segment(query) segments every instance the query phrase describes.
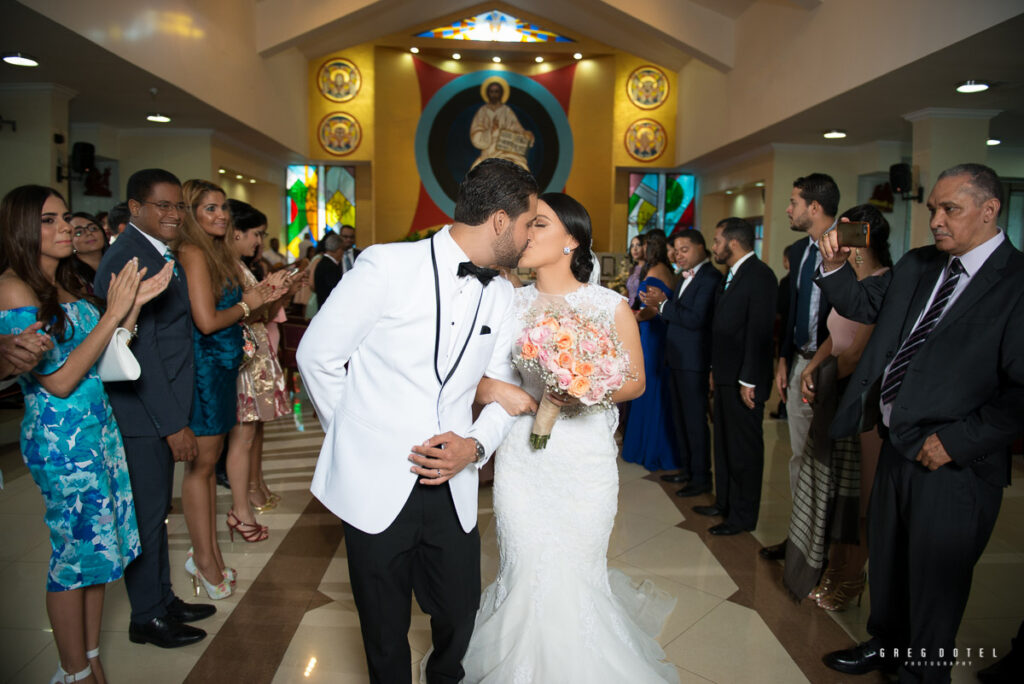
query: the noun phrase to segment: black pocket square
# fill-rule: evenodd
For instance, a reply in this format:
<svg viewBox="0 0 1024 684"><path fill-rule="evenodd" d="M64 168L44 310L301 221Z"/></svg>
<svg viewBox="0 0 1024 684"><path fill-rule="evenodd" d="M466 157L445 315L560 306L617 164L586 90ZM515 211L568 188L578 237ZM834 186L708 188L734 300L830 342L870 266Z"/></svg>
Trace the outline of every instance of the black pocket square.
<svg viewBox="0 0 1024 684"><path fill-rule="evenodd" d="M480 330L480 334L483 335L491 334L491 330L488 325L483 325Z"/></svg>

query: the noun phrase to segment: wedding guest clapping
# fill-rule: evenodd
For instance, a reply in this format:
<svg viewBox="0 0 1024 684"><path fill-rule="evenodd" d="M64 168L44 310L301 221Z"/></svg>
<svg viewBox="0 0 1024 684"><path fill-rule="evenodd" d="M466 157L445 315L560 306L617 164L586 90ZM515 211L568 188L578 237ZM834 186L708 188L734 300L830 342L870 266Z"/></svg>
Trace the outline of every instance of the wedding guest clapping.
<svg viewBox="0 0 1024 684"><path fill-rule="evenodd" d="M77 272L85 283L90 292L98 268L103 255L106 251L108 245L100 222L88 214L83 212L72 213L71 223L73 230L73 236L72 241L74 257L73 263Z"/></svg>
<svg viewBox="0 0 1024 684"><path fill-rule="evenodd" d="M140 554L139 536L122 440L95 365L118 326L134 328L140 307L165 289L171 277L170 267L139 285L146 270L132 260L110 281L106 303L88 293L72 264L72 229L63 197L52 188L30 185L13 189L0 204L4 269L0 277L0 333L14 335L38 331L40 322L50 342L36 346L35 352L50 347L33 372L19 375L19 383L26 398L21 441L22 455L44 498L52 552L48 571L46 605L60 660L55 681L104 681L98 649L105 585L120 578L126 566Z"/></svg>

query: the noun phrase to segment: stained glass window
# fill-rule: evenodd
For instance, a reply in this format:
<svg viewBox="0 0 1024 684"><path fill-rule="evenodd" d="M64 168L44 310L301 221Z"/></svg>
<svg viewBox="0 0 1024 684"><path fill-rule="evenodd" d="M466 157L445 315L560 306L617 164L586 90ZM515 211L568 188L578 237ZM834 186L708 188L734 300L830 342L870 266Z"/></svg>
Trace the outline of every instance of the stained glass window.
<svg viewBox="0 0 1024 684"><path fill-rule="evenodd" d="M689 174L661 173L631 173L629 181L630 195L628 203L628 221L627 242L639 233L658 230L667 235L687 229L695 227L695 198L696 180L694 176Z"/></svg>
<svg viewBox="0 0 1024 684"><path fill-rule="evenodd" d="M294 257L299 257L298 244L307 237L315 246L329 229L337 233L342 225L355 225L355 168L345 166L317 166L289 165L286 171L285 220L287 224L287 252Z"/></svg>
<svg viewBox="0 0 1024 684"><path fill-rule="evenodd" d="M461 40L510 42L575 42L571 39L544 29L501 11L494 10L460 20L446 26L438 27L415 35L419 37Z"/></svg>

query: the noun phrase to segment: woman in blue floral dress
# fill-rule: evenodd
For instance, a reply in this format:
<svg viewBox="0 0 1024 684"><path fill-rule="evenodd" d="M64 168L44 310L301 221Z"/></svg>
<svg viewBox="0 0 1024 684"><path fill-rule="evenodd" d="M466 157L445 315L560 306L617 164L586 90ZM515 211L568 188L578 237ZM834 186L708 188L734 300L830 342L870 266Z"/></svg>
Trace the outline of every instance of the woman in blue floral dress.
<svg viewBox="0 0 1024 684"><path fill-rule="evenodd" d="M3 249L0 260L0 334L17 334L42 321L54 345L33 370L18 377L26 401L21 441L24 460L44 496L52 553L48 571L46 606L61 661L53 682L105 682L97 654L105 584L120 578L126 566L141 553L129 478L120 433L95 365L118 326L133 329L140 307L167 287L172 270L168 267L139 286L144 272L132 261L112 280L105 309L102 301L89 295L72 262L72 230L65 202L55 190L39 186L23 186L10 191L0 204Z"/></svg>

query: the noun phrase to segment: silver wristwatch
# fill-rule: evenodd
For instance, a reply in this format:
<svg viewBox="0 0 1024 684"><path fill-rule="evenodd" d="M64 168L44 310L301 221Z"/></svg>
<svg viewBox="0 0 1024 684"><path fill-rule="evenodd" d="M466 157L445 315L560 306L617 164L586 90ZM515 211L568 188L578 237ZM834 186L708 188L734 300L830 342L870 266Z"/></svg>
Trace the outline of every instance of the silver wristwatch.
<svg viewBox="0 0 1024 684"><path fill-rule="evenodd" d="M474 463L481 461L486 455L485 449L483 445L474 437L470 437L475 443L475 454Z"/></svg>

